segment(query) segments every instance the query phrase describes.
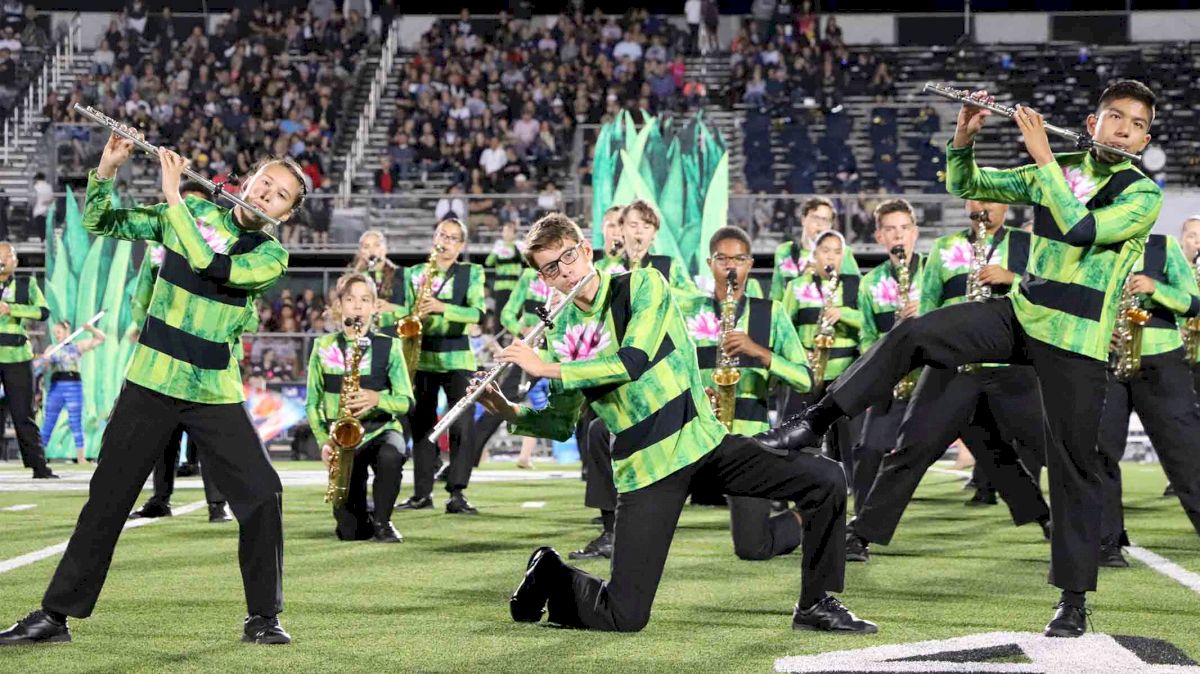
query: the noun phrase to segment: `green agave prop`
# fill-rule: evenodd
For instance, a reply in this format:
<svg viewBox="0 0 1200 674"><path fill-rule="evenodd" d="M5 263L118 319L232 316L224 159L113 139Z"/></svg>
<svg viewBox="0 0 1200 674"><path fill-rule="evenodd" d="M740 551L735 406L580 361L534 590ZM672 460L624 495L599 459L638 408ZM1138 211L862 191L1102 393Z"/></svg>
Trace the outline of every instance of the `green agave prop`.
<svg viewBox="0 0 1200 674"><path fill-rule="evenodd" d="M103 344L84 355L80 365L84 389L83 425L88 458L95 458L99 450L101 433L121 386L134 344L127 336L132 323L131 302L135 272L131 267L132 242L92 236L83 228L81 207L68 186L66 201L65 224L61 233L55 231L53 207L47 217L44 291L50 312L50 324L64 320L70 321L73 329L79 327L103 309L106 313L96 325L108 337ZM60 417L46 449L48 459L75 458L74 442L69 431L67 416L64 412ZM48 376L43 383L43 392L48 391L49 381ZM120 206L118 196L113 195L114 208ZM85 334L76 339L87 339Z"/></svg>
<svg viewBox="0 0 1200 674"><path fill-rule="evenodd" d="M661 215L662 225L652 252L676 257L684 262L689 272L701 287L711 288L712 280L707 263L707 242L715 230L726 224L729 187L729 161L725 143L718 132L705 126L701 112L683 123L671 117L653 117L643 112L644 125L638 130L631 114L623 109L614 121L603 126L597 139L593 166L592 221L594 246L603 244L602 215L613 204L623 205L640 198L649 202Z"/></svg>

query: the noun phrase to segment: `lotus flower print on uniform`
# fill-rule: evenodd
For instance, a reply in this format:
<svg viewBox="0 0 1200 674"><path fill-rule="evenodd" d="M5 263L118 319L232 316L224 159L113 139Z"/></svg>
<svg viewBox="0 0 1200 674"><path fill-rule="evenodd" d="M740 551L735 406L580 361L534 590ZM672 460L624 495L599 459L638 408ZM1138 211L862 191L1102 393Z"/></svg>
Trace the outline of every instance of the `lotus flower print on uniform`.
<svg viewBox="0 0 1200 674"><path fill-rule="evenodd" d="M793 257L789 255L790 256L785 257L780 264L780 271L786 274L799 275L800 269Z"/></svg>
<svg viewBox="0 0 1200 674"><path fill-rule="evenodd" d="M538 299L544 302L549 295L551 289L549 285L539 277L535 277L535 278L529 287L529 293L531 297Z"/></svg>
<svg viewBox="0 0 1200 674"><path fill-rule="evenodd" d="M953 270L969 268L972 262L973 253L971 244L965 240L954 243L954 245L940 251L942 265L948 270Z"/></svg>
<svg viewBox="0 0 1200 674"><path fill-rule="evenodd" d="M1068 185L1075 197L1082 203L1086 204L1090 195L1096 190L1096 184L1094 180L1077 167L1063 167L1062 171Z"/></svg>
<svg viewBox="0 0 1200 674"><path fill-rule="evenodd" d="M214 227L202 219L197 219L196 222L198 231L212 250L216 253L221 254L226 254L228 247L228 243L225 237L220 234Z"/></svg>
<svg viewBox="0 0 1200 674"><path fill-rule="evenodd" d="M795 286L793 292L797 300L802 303L822 303L824 298L814 282Z"/></svg>
<svg viewBox="0 0 1200 674"><path fill-rule="evenodd" d="M166 247L160 244L161 245L155 245L150 252L150 256L151 264L155 267L161 267L165 259Z"/></svg>
<svg viewBox="0 0 1200 674"><path fill-rule="evenodd" d="M715 313L711 311L706 310L700 312L695 316L687 319L687 326L694 340L698 342L709 341L715 341L719 338L720 328L719 320Z"/></svg>
<svg viewBox="0 0 1200 674"><path fill-rule="evenodd" d="M416 273L412 276L412 284L414 291L419 291L424 284L425 272L423 271ZM436 297L440 291L446 277L443 275L438 275L433 279L431 289L432 295Z"/></svg>
<svg viewBox="0 0 1200 674"><path fill-rule="evenodd" d="M871 287L871 291L872 297L876 306L899 308L901 304L899 300L899 289L897 280L891 276L887 276L878 283ZM913 301L920 301L920 291L918 285L914 284L910 288L909 295L909 299Z"/></svg>
<svg viewBox="0 0 1200 674"><path fill-rule="evenodd" d="M329 345L318 349L318 356L324 370L331 373L344 373L348 364L346 359L347 355L339 346L336 340ZM370 362L369 354L364 351L362 360L360 363L360 374L369 370Z"/></svg>
<svg viewBox="0 0 1200 674"><path fill-rule="evenodd" d="M603 324L593 320L585 323L571 326L567 329L562 340L554 342L554 348L562 362L568 362L592 359L611 344L611 339Z"/></svg>

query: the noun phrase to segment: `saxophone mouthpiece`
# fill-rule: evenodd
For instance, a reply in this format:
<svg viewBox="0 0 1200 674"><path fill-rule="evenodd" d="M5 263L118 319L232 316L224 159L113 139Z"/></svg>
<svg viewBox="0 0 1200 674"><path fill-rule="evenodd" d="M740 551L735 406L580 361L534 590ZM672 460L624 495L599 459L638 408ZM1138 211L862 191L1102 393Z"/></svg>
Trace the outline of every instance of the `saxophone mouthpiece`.
<svg viewBox="0 0 1200 674"><path fill-rule="evenodd" d="M379 261L379 257L375 255L370 255L367 260L368 269L374 269L376 265L377 265Z"/></svg>
<svg viewBox="0 0 1200 674"><path fill-rule="evenodd" d="M615 240L607 254L610 256L616 256L620 252L624 245L622 240Z"/></svg>
<svg viewBox="0 0 1200 674"><path fill-rule="evenodd" d="M905 249L903 245L897 245L890 249L890 254L897 257L903 258L905 255Z"/></svg>
<svg viewBox="0 0 1200 674"><path fill-rule="evenodd" d="M833 265L826 265L824 269L825 275L831 277L834 275L835 269ZM901 255L903 250L902 247L898 247L901 251Z"/></svg>
<svg viewBox="0 0 1200 674"><path fill-rule="evenodd" d="M363 323L363 319L360 317L347 317L344 321L345 327L354 328L358 329L362 327Z"/></svg>
<svg viewBox="0 0 1200 674"><path fill-rule="evenodd" d="M975 222L982 223L988 223L990 219L987 210L980 210L978 211L974 211L969 214L969 219Z"/></svg>

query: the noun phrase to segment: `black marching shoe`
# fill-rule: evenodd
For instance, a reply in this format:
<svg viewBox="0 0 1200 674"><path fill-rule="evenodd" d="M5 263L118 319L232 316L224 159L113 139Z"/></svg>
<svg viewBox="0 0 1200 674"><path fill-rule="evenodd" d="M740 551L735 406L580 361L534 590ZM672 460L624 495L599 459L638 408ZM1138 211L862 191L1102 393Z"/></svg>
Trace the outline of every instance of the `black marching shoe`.
<svg viewBox="0 0 1200 674"><path fill-rule="evenodd" d="M1046 542L1050 541L1052 537L1053 526L1051 520L1047 519L1043 520L1039 520L1038 523L1042 531L1043 537Z"/></svg>
<svg viewBox="0 0 1200 674"><path fill-rule="evenodd" d="M804 610L797 605L794 611L792 626L794 630L805 630L843 632L866 634L872 634L877 632L878 628L875 623L861 619L856 616L836 598L828 596Z"/></svg>
<svg viewBox="0 0 1200 674"><path fill-rule="evenodd" d="M290 644L292 638L281 626L277 616L270 616L252 615L245 619L242 642L271 645Z"/></svg>
<svg viewBox="0 0 1200 674"><path fill-rule="evenodd" d="M1099 561L1099 566L1110 568L1127 568L1130 566L1128 562L1124 557L1120 545L1111 545L1105 544L1101 546Z"/></svg>
<svg viewBox="0 0 1200 674"><path fill-rule="evenodd" d="M991 489L977 489L975 495L969 500L964 503L965 506L972 507L983 507L997 505L997 500L996 491Z"/></svg>
<svg viewBox="0 0 1200 674"><path fill-rule="evenodd" d="M158 501L150 500L145 503L142 507L129 515L127 519L148 519L172 516L172 511L169 504Z"/></svg>
<svg viewBox="0 0 1200 674"><path fill-rule="evenodd" d="M40 643L58 643L71 641L70 631L65 620L60 622L52 618L43 610L40 609L32 612L6 630L0 633L0 646L11 645L20 645Z"/></svg>
<svg viewBox="0 0 1200 674"><path fill-rule="evenodd" d="M822 435L814 432L807 412L791 416L778 426L756 434L752 437L769 451L781 456L786 456L792 452L810 448L820 448L822 441Z"/></svg>
<svg viewBox="0 0 1200 674"><path fill-rule="evenodd" d="M209 520L210 523L224 523L232 521L232 517L227 507L225 502L213 502L208 504Z"/></svg>
<svg viewBox="0 0 1200 674"><path fill-rule="evenodd" d="M1177 496L1177 494L1174 485L1169 482L1163 493L1163 497L1173 497Z"/></svg>
<svg viewBox="0 0 1200 674"><path fill-rule="evenodd" d="M49 467L42 470L35 470L32 475L32 479L61 479L61 476L54 473Z"/></svg>
<svg viewBox="0 0 1200 674"><path fill-rule="evenodd" d="M464 495L460 494L452 494L446 503L445 510L446 514L459 514L474 515L478 514L478 510L468 501Z"/></svg>
<svg viewBox="0 0 1200 674"><path fill-rule="evenodd" d="M544 546L536 549L531 555L523 579L510 598L510 614L515 622L538 622L545 612L545 607L549 597L549 585L555 576L564 572L566 567L558 553L551 547Z"/></svg>
<svg viewBox="0 0 1200 674"><path fill-rule="evenodd" d="M1050 623L1045 627L1044 635L1048 637L1061 637L1074 638L1083 635L1086 630L1087 617L1091 613L1087 609L1071 605L1060 601L1056 606L1056 611Z"/></svg>
<svg viewBox="0 0 1200 674"><path fill-rule="evenodd" d="M870 559L869 546L867 541L852 532L847 532L846 543L846 561L851 562L866 562Z"/></svg>
<svg viewBox="0 0 1200 674"><path fill-rule="evenodd" d="M403 537L399 533L391 522L387 521L382 523L374 523L375 531L372 540L376 542L387 543L399 543L403 541Z"/></svg>
<svg viewBox="0 0 1200 674"><path fill-rule="evenodd" d="M601 558L611 558L613 549L613 533L607 531L602 533L580 550L570 552L568 556L570 560L581 560Z"/></svg>
<svg viewBox="0 0 1200 674"><path fill-rule="evenodd" d="M395 510L402 511L429 509L433 508L433 502L430 496L421 497L413 496L396 506Z"/></svg>

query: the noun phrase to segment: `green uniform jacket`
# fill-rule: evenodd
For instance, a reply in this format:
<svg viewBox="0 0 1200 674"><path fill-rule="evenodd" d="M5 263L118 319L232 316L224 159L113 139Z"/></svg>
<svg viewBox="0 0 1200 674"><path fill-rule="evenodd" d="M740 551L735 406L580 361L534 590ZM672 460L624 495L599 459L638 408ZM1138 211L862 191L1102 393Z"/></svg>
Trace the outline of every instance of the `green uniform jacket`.
<svg viewBox="0 0 1200 674"><path fill-rule="evenodd" d="M402 431L399 417L406 415L413 403L413 395L400 341L377 333L368 333L365 338L370 342L361 355L359 372L361 389L380 392L378 405L358 417L364 428L363 443L388 430ZM348 343L344 334L339 332L324 335L315 340L308 369L306 410L309 423L318 446L328 442L330 426L338 417L342 384L351 357Z"/></svg>
<svg viewBox="0 0 1200 674"><path fill-rule="evenodd" d="M1135 266L1135 270L1154 279L1156 286L1154 293L1144 300L1144 304L1152 314L1149 322L1143 328L1141 355L1148 356L1165 353L1182 348L1183 344L1179 329L1179 317L1186 319L1200 315L1200 293L1192 266L1187 261L1178 242L1173 237L1161 235L1149 235L1142 258Z"/></svg>
<svg viewBox="0 0 1200 674"><path fill-rule="evenodd" d="M771 282L770 299L778 301L783 301L788 282L802 274L813 252L794 241L785 241L777 247L774 256L774 268ZM840 274L860 276L861 272L850 248L845 246Z"/></svg>
<svg viewBox="0 0 1200 674"><path fill-rule="evenodd" d="M886 261L873 269L864 277L860 286L858 303L862 314L862 324L860 338L860 350L864 353L884 334L891 330L896 322L896 315L905 302L899 296L899 270L890 257ZM909 298L919 303L921 296L923 258L914 254L909 261L909 277L910 281Z"/></svg>
<svg viewBox="0 0 1200 674"><path fill-rule="evenodd" d="M508 244L499 239L495 244L492 251L485 260L484 265L487 275L487 282L493 291L513 291L525 266L521 253L515 244Z"/></svg>
<svg viewBox="0 0 1200 674"><path fill-rule="evenodd" d="M417 371L438 372L476 369L476 360L467 335L467 325L479 323L485 311L484 282L483 268L479 264L458 262L454 264L433 281L433 296L446 304L444 313L426 316L423 321L421 354L417 366ZM386 324L394 324L398 319L408 315L415 309L414 302L424 280L426 262L405 269L402 281L396 284L394 302L398 307Z"/></svg>
<svg viewBox="0 0 1200 674"><path fill-rule="evenodd" d="M857 275L840 275L834 294L833 305L840 310L840 318L834 326L834 343L829 354L823 379L827 382L831 382L847 369L858 357L863 316L859 306L859 290L862 279ZM788 282L782 307L797 332L804 349L811 352L815 345L815 340L819 327L818 323L824 302L824 292L828 282L811 273L807 273Z"/></svg>
<svg viewBox="0 0 1200 674"><path fill-rule="evenodd" d="M25 330L26 321L45 321L49 315L48 306L35 278L31 276L14 274L3 287L0 299L9 305L9 311L0 317L0 363L19 363L33 360L32 346Z"/></svg>

